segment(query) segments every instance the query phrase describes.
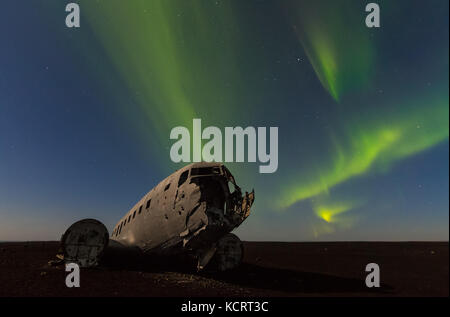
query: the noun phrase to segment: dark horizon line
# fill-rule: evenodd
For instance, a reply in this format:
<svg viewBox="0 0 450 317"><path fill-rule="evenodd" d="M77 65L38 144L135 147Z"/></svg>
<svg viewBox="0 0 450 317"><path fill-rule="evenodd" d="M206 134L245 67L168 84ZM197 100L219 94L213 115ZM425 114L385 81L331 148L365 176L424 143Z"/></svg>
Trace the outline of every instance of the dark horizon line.
<svg viewBox="0 0 450 317"><path fill-rule="evenodd" d="M449 243L449 240L333 240L311 241L306 240L300 241L292 241L270 240L242 240L242 242L268 243ZM30 243L55 242L61 242L58 240L0 240L0 243L25 243L32 242Z"/></svg>

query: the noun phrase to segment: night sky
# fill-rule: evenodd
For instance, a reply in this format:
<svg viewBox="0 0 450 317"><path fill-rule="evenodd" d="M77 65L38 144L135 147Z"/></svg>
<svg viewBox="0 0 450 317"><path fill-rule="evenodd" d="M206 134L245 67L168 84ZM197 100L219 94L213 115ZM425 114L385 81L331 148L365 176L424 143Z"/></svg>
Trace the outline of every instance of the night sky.
<svg viewBox="0 0 450 317"><path fill-rule="evenodd" d="M364 6L371 1L334 1L190 0L76 1L81 7L81 28L66 28L66 1L37 0L33 1L2 0L0 17L0 240L57 240L70 224L82 218L95 218L105 223L110 231L128 209L161 180L183 165L170 162L169 151L174 141L169 139L170 130L179 124L192 130L192 118L201 118L204 126L279 127L279 161L277 173L258 174L259 163L227 163L239 185L248 190L255 189L256 198L252 214L236 232L244 240L449 240L449 2L445 0L421 1L376 1L381 7L381 28L366 28Z"/></svg>

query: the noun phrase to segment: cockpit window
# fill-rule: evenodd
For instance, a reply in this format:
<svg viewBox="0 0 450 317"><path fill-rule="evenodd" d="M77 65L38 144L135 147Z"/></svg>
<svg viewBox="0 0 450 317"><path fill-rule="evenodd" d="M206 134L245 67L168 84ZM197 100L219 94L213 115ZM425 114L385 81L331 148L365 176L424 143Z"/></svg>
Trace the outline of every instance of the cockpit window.
<svg viewBox="0 0 450 317"><path fill-rule="evenodd" d="M192 168L191 172L191 176L195 176L212 175L220 175L221 172L220 167L204 167L202 168Z"/></svg>
<svg viewBox="0 0 450 317"><path fill-rule="evenodd" d="M189 171L188 170L184 172L180 175L180 176L178 184L178 188L180 186L187 180Z"/></svg>
<svg viewBox="0 0 450 317"><path fill-rule="evenodd" d="M167 184L164 190L165 191L167 191L170 187L171 184L169 184L171 183Z"/></svg>

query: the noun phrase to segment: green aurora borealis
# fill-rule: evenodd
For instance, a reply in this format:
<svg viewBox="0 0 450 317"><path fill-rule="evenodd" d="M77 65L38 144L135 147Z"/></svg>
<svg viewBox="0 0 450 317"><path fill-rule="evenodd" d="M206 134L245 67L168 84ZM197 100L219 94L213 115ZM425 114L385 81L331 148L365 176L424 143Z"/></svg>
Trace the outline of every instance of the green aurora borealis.
<svg viewBox="0 0 450 317"><path fill-rule="evenodd" d="M377 58L381 53L373 33L382 31L368 31L361 22L362 17L355 14L362 7L353 1L333 2L307 2L289 1L279 6L280 11L273 14L287 15L292 39L298 40L324 89L334 100L334 106L346 115L335 118L327 142L327 156L307 160L297 174L293 162L287 164L293 169L289 176L275 177L275 187L282 190L263 191L263 202L271 200L270 207L274 210L284 210L303 200L325 198L340 207L330 208L314 204L315 215L329 223L337 222L341 214L362 203L340 202L340 197L330 194L330 189L353 178L388 170L396 163L448 139L448 91L445 83L430 92L416 91L413 97L406 91L395 97L385 99L382 105L373 104L365 114L345 110L351 108L346 103L346 95L359 93L374 83L377 69L381 67ZM100 1L83 3L90 25L130 90L135 93L143 114L151 121L153 131L164 145L169 129L176 125L191 126L192 118L199 117L213 124L220 125L221 120L239 122L235 117L259 112L257 105L248 104L246 109L239 108L244 92L239 86L247 84L243 65L246 57L256 53L251 49L246 48L244 38L247 27L236 1L146 1L138 0L125 4L121 1L108 1L107 6ZM448 55L442 62L448 66ZM255 84L251 89L263 89ZM390 12L386 3L384 13Z"/></svg>
<svg viewBox="0 0 450 317"><path fill-rule="evenodd" d="M104 135L111 135L111 150L101 143L80 151L103 157L104 175L114 176L119 169L126 171L93 190L92 197L109 197L108 186L113 183L136 193L136 198L180 166L169 161L170 129L182 125L192 130L192 118L201 118L203 126L279 127L279 168L275 174L259 174L256 163L227 163L241 187L248 190L255 189L256 197L253 214L239 230L240 235L251 231L250 239L366 239L365 232L370 230L372 239L383 239L388 229L392 239L401 238L415 239L414 234L429 218L424 237L432 236L436 226L448 221L448 191L448 175L441 175L440 171L448 171L448 161L442 159L448 152L449 120L448 67L448 0L428 3L409 1L378 1L381 8L381 29L369 29L365 25L365 1L229 0L79 0L82 16L80 29L68 31L59 19L64 7L60 1L45 1L38 6L47 18L49 32L59 41L47 50L68 50L67 56L76 56L75 67L82 73L76 82L92 82L93 105L102 115L94 116L85 109L84 118L117 122L112 133L105 127ZM76 146L80 142L77 135L90 135L86 125L67 125L72 128ZM397 237L397 228L389 229L391 224L402 224L407 219L413 219ZM101 213L112 225L123 210L112 216L108 210ZM109 166L107 160L114 156L124 156L123 163ZM56 80L48 83L53 91L65 91ZM93 178L79 183L97 182L101 176L91 173ZM73 168L78 163L70 161L63 170ZM135 180L130 175L143 176L142 184ZM83 208L73 205L74 211ZM83 86L80 91L90 90Z"/></svg>
<svg viewBox="0 0 450 317"><path fill-rule="evenodd" d="M150 120L154 129L162 140L167 141L167 128L177 125L192 125L192 118L200 116L205 119L209 119L211 105L215 105L214 115L220 118L228 114L227 109L233 105L233 91L229 89L225 95L220 90L220 84L239 81L239 73L234 59L239 53L232 39L239 36L238 31L225 27L233 17L232 8L226 4L222 5L220 11L213 12L214 3L205 1L145 1L139 0L128 3L113 0L106 3L89 1L83 4L87 14L89 22L112 62L124 79L130 91L137 92L136 97L144 115Z"/></svg>

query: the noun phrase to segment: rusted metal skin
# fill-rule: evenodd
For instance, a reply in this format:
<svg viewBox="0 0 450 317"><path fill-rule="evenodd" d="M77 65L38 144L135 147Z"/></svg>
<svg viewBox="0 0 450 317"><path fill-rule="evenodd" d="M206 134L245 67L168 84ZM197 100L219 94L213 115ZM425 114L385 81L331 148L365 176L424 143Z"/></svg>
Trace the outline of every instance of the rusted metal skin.
<svg viewBox="0 0 450 317"><path fill-rule="evenodd" d="M221 254L219 258L224 258L222 250L224 245L238 246L228 249L233 250L234 258L239 260L228 263L218 263L218 269L229 269L242 259L238 250L240 241L235 235L228 235L232 230L237 227L249 216L251 207L254 201L254 191L243 195L233 176L222 163L208 163L202 162L188 165L175 172L162 181L133 206L116 225L110 237L112 246L130 248L148 254L174 255L180 253L187 253L195 257L198 261L197 269L203 269L214 256L216 251Z"/></svg>

